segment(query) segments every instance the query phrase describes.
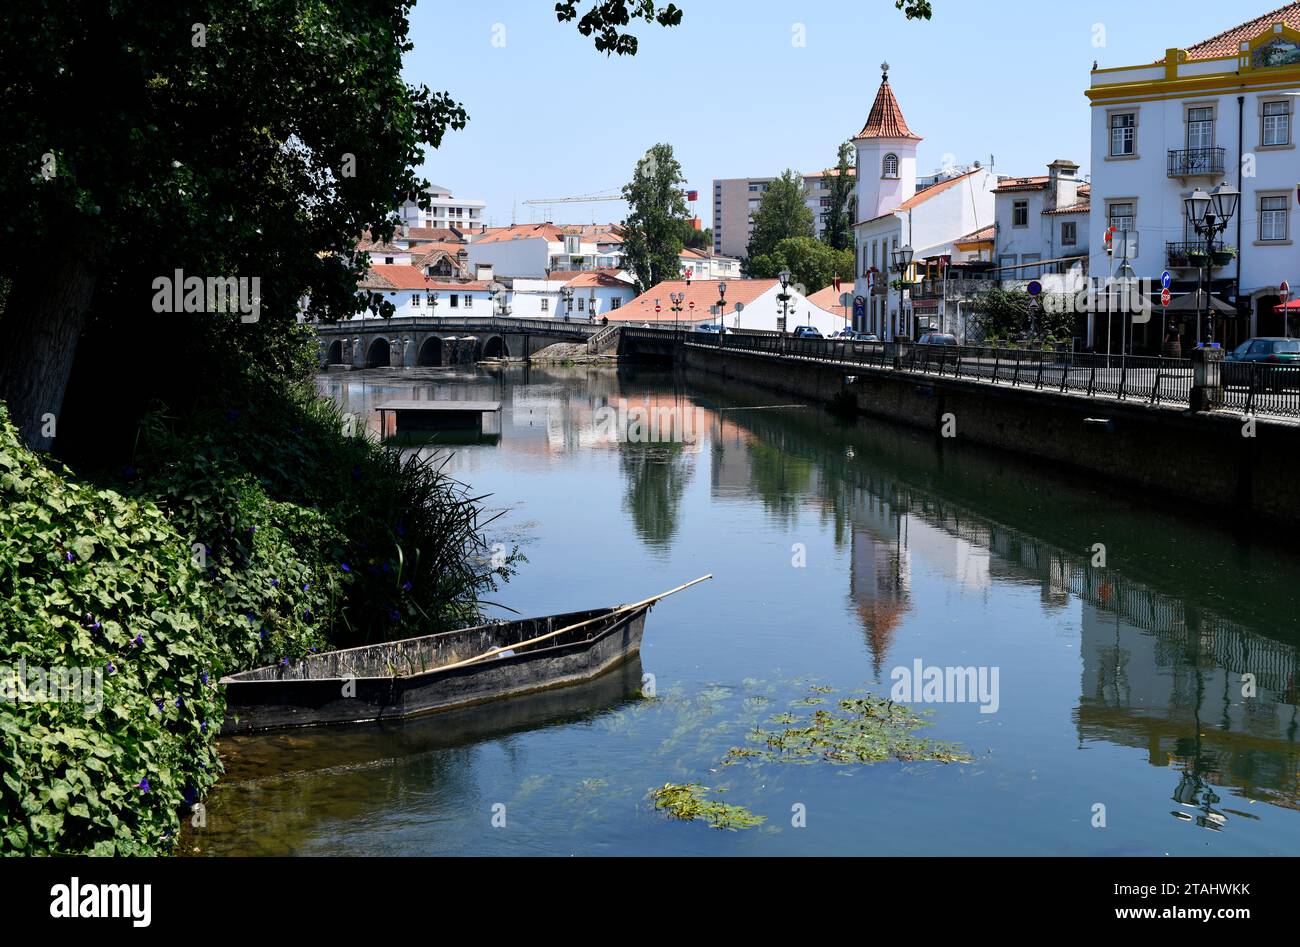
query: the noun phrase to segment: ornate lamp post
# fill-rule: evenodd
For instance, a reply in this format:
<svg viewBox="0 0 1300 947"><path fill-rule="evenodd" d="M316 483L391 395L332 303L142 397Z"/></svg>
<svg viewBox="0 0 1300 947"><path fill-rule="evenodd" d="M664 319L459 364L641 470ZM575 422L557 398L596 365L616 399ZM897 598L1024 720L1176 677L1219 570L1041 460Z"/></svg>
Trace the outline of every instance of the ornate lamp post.
<svg viewBox="0 0 1300 947"><path fill-rule="evenodd" d="M683 309L683 304L685 300L685 296L684 292L670 292L671 310L674 314L674 327L680 322L680 316Z"/></svg>
<svg viewBox="0 0 1300 947"><path fill-rule="evenodd" d="M718 320L720 326L725 326L726 303L725 296L727 285L726 281L719 281L718 285L719 299L717 305Z"/></svg>
<svg viewBox="0 0 1300 947"><path fill-rule="evenodd" d="M777 297L781 305L781 314L778 321L778 332L785 334L787 327L790 295L788 291L791 274L788 269L784 268L778 274L782 291Z"/></svg>
<svg viewBox="0 0 1300 947"><path fill-rule="evenodd" d="M1196 233L1205 238L1204 296L1201 300L1205 309L1206 347L1216 348L1213 320L1213 309L1209 304L1212 258L1215 238L1226 230L1238 207L1240 192L1226 184L1221 184L1211 193L1207 193L1199 187L1185 199L1186 214ZM1200 270L1198 266L1198 282L1200 282Z"/></svg>
<svg viewBox="0 0 1300 947"><path fill-rule="evenodd" d="M565 287L560 290L564 308L564 322L569 320L572 307L573 297L573 291L570 287Z"/></svg>
<svg viewBox="0 0 1300 947"><path fill-rule="evenodd" d="M905 322L903 293L904 277L911 265L913 258L913 250L909 244L902 247L894 249L891 254L893 268L899 275L899 300L898 325L901 329ZM891 332L897 339L898 331L892 331L894 327L891 324Z"/></svg>

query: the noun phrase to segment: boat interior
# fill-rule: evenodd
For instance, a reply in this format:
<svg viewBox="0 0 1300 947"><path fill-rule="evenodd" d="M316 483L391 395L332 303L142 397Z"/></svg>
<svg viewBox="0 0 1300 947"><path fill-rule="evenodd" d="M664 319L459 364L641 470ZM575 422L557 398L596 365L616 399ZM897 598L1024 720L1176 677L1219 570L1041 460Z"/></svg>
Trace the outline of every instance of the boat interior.
<svg viewBox="0 0 1300 947"><path fill-rule="evenodd" d="M483 654L495 648L507 648L497 658L519 653L512 647L557 630L596 619L575 629L526 647L528 651L557 647L595 637L617 622L634 614L630 612L616 614L613 609L606 608L516 621L494 623L432 635L312 655L284 666L272 665L229 676L223 680L234 682L335 679L346 677L383 678L410 676L436 670Z"/></svg>

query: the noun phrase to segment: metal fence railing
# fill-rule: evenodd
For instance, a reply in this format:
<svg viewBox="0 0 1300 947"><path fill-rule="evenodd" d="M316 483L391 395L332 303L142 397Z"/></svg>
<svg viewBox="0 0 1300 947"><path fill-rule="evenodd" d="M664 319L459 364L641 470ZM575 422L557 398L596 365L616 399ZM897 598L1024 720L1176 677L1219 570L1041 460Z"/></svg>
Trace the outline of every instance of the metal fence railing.
<svg viewBox="0 0 1300 947"><path fill-rule="evenodd" d="M1263 413L1290 416L1300 416L1300 363L1238 362L1223 362L1222 367L1223 407L1239 410L1245 413Z"/></svg>

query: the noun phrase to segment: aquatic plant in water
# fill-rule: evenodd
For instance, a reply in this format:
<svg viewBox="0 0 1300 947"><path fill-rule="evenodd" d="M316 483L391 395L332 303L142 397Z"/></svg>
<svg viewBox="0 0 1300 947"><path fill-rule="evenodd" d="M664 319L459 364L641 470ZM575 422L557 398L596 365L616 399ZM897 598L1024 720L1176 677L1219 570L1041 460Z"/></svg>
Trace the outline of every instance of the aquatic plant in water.
<svg viewBox="0 0 1300 947"><path fill-rule="evenodd" d="M696 784L666 784L650 791L656 808L667 812L673 818L685 821L703 821L716 829L733 831L757 826L765 822L765 817L756 815L742 806L732 805L706 798L706 794L716 791L709 787Z"/></svg>

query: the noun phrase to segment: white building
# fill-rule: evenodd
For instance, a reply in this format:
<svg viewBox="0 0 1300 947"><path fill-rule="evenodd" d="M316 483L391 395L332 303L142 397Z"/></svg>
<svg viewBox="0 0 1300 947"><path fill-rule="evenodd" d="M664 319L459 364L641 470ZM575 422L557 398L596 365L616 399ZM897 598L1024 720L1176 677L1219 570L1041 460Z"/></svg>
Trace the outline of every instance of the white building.
<svg viewBox="0 0 1300 947"><path fill-rule="evenodd" d="M394 305L393 317L425 317L472 316L487 317L493 314L493 302L487 281L447 282L428 277L418 268L410 265L374 265L357 286L361 291L371 293Z"/></svg>
<svg viewBox="0 0 1300 947"><path fill-rule="evenodd" d="M910 244L917 268L939 258L951 259L965 239L994 223L994 189L997 182L990 170L975 165L922 189L917 188L917 146L922 139L910 130L889 85L887 68L866 124L853 141L857 151L856 295L865 301L854 314L855 328L892 340L901 335L913 338L929 324L929 310L937 315L938 300L925 300L924 306L899 298L904 291L888 286L900 276L891 272L891 251ZM911 271L902 275L901 283L910 284L914 278Z"/></svg>
<svg viewBox="0 0 1300 947"><path fill-rule="evenodd" d="M426 192L431 206L427 210L421 209L415 201L404 201L398 209L404 227L425 228L452 228L462 231L481 228L485 222L484 214L485 202L476 200L456 199L447 188L435 185Z"/></svg>
<svg viewBox="0 0 1300 947"><path fill-rule="evenodd" d="M622 258L621 241L605 242L603 250L599 235L583 233L576 227L572 233L552 223L514 225L501 228L490 228L487 232L473 237L468 245L468 262L471 268L480 263L491 264L499 276L545 279L550 271L579 271L619 267Z"/></svg>
<svg viewBox="0 0 1300 947"><path fill-rule="evenodd" d="M514 278L502 281L509 286L510 315L519 318L568 318L574 321L590 321L615 312L636 296L635 287L626 274L604 271L585 271L581 272L552 273L548 279Z"/></svg>
<svg viewBox="0 0 1300 947"><path fill-rule="evenodd" d="M715 179L713 195L713 250L716 255L737 258L746 256L753 229L753 216L774 177ZM805 204L813 214L815 235L820 239L824 234L831 211L831 183L839 170L832 168L816 174L803 175Z"/></svg>
<svg viewBox="0 0 1300 947"><path fill-rule="evenodd" d="M681 274L684 279L735 279L741 276L740 260L734 257L722 256L691 248L683 249L680 256Z"/></svg>
<svg viewBox="0 0 1300 947"><path fill-rule="evenodd" d="M994 190L997 276L1004 286L1020 286L1032 280L1039 280L1047 293L1078 292L1088 264L1089 187L1079 175L1079 166L1072 161L1058 159L1048 166L1048 175L1002 179Z"/></svg>
<svg viewBox="0 0 1300 947"><path fill-rule="evenodd" d="M1295 109L1300 87L1300 3L1294 3L1186 49L1169 48L1158 63L1093 70L1088 94L1092 111L1091 277L1094 281L1106 278L1117 261L1107 254L1101 235L1111 226L1134 236L1123 241L1135 276L1157 280L1166 268L1173 276L1175 296L1195 289L1199 271L1190 255L1205 246L1186 219L1184 200L1192 191L1227 184L1241 191L1240 205L1223 236L1212 270L1211 291L1224 302L1238 305L1238 317L1217 320L1216 339L1229 346L1254 335L1282 335L1282 319L1274 313L1282 280L1300 286L1300 258L1295 245L1300 219L1296 205L1300 163L1296 146ZM1134 328L1134 351L1153 351L1176 327L1185 346L1204 336L1195 312L1176 319L1160 318Z"/></svg>

